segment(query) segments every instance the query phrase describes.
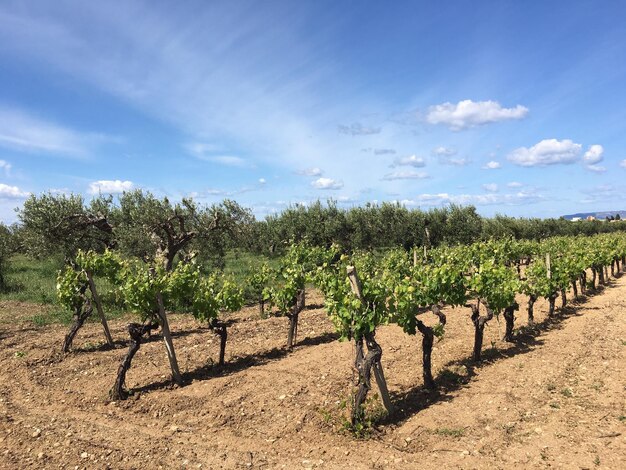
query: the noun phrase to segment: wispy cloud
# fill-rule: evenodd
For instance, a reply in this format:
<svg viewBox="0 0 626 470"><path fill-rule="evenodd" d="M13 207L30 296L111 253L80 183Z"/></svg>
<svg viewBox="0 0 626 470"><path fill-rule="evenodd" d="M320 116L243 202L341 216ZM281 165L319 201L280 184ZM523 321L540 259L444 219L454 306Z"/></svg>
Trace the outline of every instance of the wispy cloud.
<svg viewBox="0 0 626 470"><path fill-rule="evenodd" d="M606 167L600 165L596 165L595 164L591 165L587 165L586 168L590 171L597 173L602 173L606 171Z"/></svg>
<svg viewBox="0 0 626 470"><path fill-rule="evenodd" d="M547 139L541 141L530 148L520 147L509 154L508 160L517 165L526 167L541 166L545 166L559 164L570 164L575 163L578 159L582 148L581 144L575 143L572 140L566 139L560 141L556 139Z"/></svg>
<svg viewBox="0 0 626 470"><path fill-rule="evenodd" d="M323 172L320 168L316 167L310 167L312 168L308 168L300 170L295 171L295 174L303 176L312 176L310 177L320 176L324 173Z"/></svg>
<svg viewBox="0 0 626 470"><path fill-rule="evenodd" d="M350 125L339 125L338 130L340 133L354 136L369 135L379 134L381 131L381 127L369 127L357 122Z"/></svg>
<svg viewBox="0 0 626 470"><path fill-rule="evenodd" d="M518 191L520 192L501 194L492 193L486 194L458 194L458 195L446 193L428 194L430 193L421 194L412 199L406 199L398 202L410 207L427 206L438 206L454 204L484 206L493 205L508 205L512 206L532 204L544 201L546 198L541 194L531 191Z"/></svg>
<svg viewBox="0 0 626 470"><path fill-rule="evenodd" d="M18 151L34 153L40 153L71 157L84 157L91 153L92 148L103 142L116 140L116 138L95 133L83 133L42 119L19 109L0 107L0 146Z"/></svg>
<svg viewBox="0 0 626 470"><path fill-rule="evenodd" d="M583 189L580 191L586 196L579 202L584 203L610 202L623 201L626 199L626 195L622 189L612 184L603 184Z"/></svg>
<svg viewBox="0 0 626 470"><path fill-rule="evenodd" d="M454 104L449 102L429 107L426 119L430 124L442 124L456 131L506 120L514 120L523 119L528 113L528 108L518 105L513 108L504 108L496 101L483 101L475 102L471 100L464 100Z"/></svg>
<svg viewBox="0 0 626 470"><path fill-rule="evenodd" d="M242 157L231 155L225 155L220 148L211 144L197 142L185 144L184 147L190 155L200 160L216 163L222 165L237 167L242 168L255 166L250 162Z"/></svg>
<svg viewBox="0 0 626 470"><path fill-rule="evenodd" d="M0 170L1 170L6 174L4 175L9 176L11 171L12 165L8 162L4 160L0 160Z"/></svg>
<svg viewBox="0 0 626 470"><path fill-rule="evenodd" d="M443 146L438 146L431 151L432 155L438 157L450 157L457 154L457 150L455 149Z"/></svg>
<svg viewBox="0 0 626 470"><path fill-rule="evenodd" d="M401 180L418 179L425 179L429 178L428 173L424 172L418 172L411 170L404 171L397 171L389 173L383 176L382 180L387 181Z"/></svg>
<svg viewBox="0 0 626 470"><path fill-rule="evenodd" d="M425 167L426 163L423 157L413 155L410 156L395 158L390 167L406 166L419 167Z"/></svg>
<svg viewBox="0 0 626 470"><path fill-rule="evenodd" d="M438 158L439 163L443 165L454 166L465 166L471 164L471 159L464 157L459 157L445 156L443 155Z"/></svg>
<svg viewBox="0 0 626 470"><path fill-rule="evenodd" d="M373 150L373 151L375 155L381 155L392 154L396 154L396 150L391 148L377 148Z"/></svg>
<svg viewBox="0 0 626 470"><path fill-rule="evenodd" d="M498 184L494 183L486 183L488 184L483 184L482 187L485 191L492 192L498 192L499 188Z"/></svg>

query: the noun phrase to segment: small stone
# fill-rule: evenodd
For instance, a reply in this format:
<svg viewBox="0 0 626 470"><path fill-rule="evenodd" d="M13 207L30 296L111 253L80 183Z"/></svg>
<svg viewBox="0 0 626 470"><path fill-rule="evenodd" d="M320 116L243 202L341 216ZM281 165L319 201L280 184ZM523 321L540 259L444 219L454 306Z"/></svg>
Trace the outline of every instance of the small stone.
<svg viewBox="0 0 626 470"><path fill-rule="evenodd" d="M277 398L280 400L284 400L286 397L286 395L281 395Z"/></svg>
<svg viewBox="0 0 626 470"><path fill-rule="evenodd" d="M88 456L89 456L87 452L82 452L80 455L81 458L84 459L88 458Z"/></svg>
<svg viewBox="0 0 626 470"><path fill-rule="evenodd" d="M179 431L179 427L175 425L172 425L170 428L171 431L173 432L177 432Z"/></svg>
<svg viewBox="0 0 626 470"><path fill-rule="evenodd" d="M39 438L41 435L41 431L40 429L36 429L32 434L32 437L35 438Z"/></svg>
<svg viewBox="0 0 626 470"><path fill-rule="evenodd" d="M43 452L39 452L37 456L38 459L41 460L45 457L45 454Z"/></svg>
<svg viewBox="0 0 626 470"><path fill-rule="evenodd" d="M538 427L534 429L534 432L538 434L541 434L543 431L541 427Z"/></svg>

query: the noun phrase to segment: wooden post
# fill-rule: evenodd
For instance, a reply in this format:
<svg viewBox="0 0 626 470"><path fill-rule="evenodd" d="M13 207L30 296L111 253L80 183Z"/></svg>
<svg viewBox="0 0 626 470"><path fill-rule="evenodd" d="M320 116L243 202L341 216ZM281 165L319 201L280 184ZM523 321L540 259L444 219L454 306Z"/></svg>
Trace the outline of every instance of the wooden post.
<svg viewBox="0 0 626 470"><path fill-rule="evenodd" d="M166 347L167 354L171 369L173 381L180 385L182 384L182 377L180 373L174 348L169 327L167 316L165 310L162 296L160 292L157 294L158 314L160 319L164 342Z"/></svg>
<svg viewBox="0 0 626 470"><path fill-rule="evenodd" d="M381 393L381 397L384 405L388 413L392 413L394 408L392 404L385 379L382 365L380 361L378 361L373 363L373 369L377 384L379 389Z"/></svg>
<svg viewBox="0 0 626 470"><path fill-rule="evenodd" d="M108 345L112 347L113 346L113 342L106 318L103 310L101 301L97 291L97 289L91 272L85 271L94 302L95 302L96 306L101 322Z"/></svg>
<svg viewBox="0 0 626 470"><path fill-rule="evenodd" d="M418 257L417 256L417 249L418 248L414 247L413 254L413 265L414 267L417 266Z"/></svg>
<svg viewBox="0 0 626 470"><path fill-rule="evenodd" d="M546 264L547 278L550 279L551 279L551 266L550 253L546 253Z"/></svg>

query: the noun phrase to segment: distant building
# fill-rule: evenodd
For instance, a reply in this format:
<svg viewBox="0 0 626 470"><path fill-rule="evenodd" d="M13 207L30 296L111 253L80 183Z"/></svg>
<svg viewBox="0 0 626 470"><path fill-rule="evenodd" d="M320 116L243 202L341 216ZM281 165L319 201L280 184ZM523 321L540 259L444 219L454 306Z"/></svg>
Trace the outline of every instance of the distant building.
<svg viewBox="0 0 626 470"><path fill-rule="evenodd" d="M589 215L591 216L587 216L586 220L588 221L592 221L596 220L595 216Z"/></svg>
<svg viewBox="0 0 626 470"><path fill-rule="evenodd" d="M575 217L570 220L573 222L577 222L582 220L582 218L580 217Z"/></svg>

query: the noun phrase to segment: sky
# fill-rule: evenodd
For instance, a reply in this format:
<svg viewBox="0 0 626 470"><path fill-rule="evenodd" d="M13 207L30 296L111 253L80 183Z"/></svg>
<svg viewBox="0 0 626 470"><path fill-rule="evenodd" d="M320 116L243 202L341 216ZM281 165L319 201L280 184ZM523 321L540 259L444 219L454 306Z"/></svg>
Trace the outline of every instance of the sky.
<svg viewBox="0 0 626 470"><path fill-rule="evenodd" d="M145 1L4 1L0 3L0 220L10 224L18 219L15 211L31 193L119 194L125 190L144 189L174 201L190 196L207 205L233 198L262 218L294 204L332 199L344 207L389 201L424 209L452 204L475 205L480 214L551 218L575 212L626 210L626 1L393 1Z"/></svg>

